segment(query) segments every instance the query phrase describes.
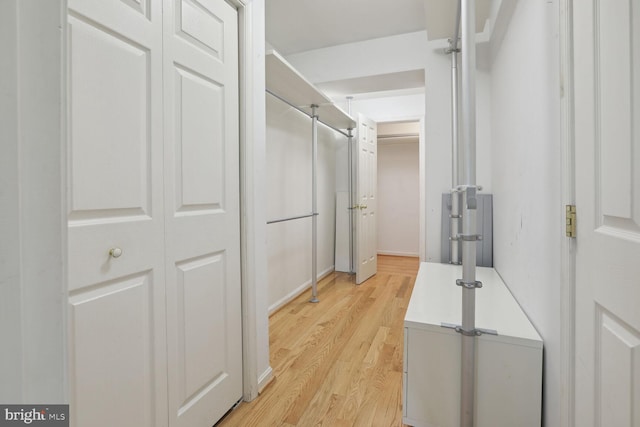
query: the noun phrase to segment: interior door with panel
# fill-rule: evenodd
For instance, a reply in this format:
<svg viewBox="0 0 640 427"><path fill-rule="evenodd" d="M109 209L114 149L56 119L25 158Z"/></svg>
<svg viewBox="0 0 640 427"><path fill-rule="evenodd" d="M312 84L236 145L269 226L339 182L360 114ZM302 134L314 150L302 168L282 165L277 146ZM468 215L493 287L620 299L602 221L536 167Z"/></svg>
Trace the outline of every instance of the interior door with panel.
<svg viewBox="0 0 640 427"><path fill-rule="evenodd" d="M377 270L377 124L359 113L357 126L358 132L356 140L356 202L354 208L356 215L356 283L360 284L375 274Z"/></svg>
<svg viewBox="0 0 640 427"><path fill-rule="evenodd" d="M209 427L227 412L242 396L242 350L240 274L239 173L239 113L237 11L224 0L165 0L164 104L165 112L165 175L167 308L170 426Z"/></svg>
<svg viewBox="0 0 640 427"><path fill-rule="evenodd" d="M574 34L575 142L577 229L576 252L576 295L575 426L640 426L640 136L638 125L640 121L640 9L638 1L622 0L612 1L591 0L573 2Z"/></svg>
<svg viewBox="0 0 640 427"><path fill-rule="evenodd" d="M70 418L72 426L110 427L115 426L145 427L167 426L167 401L164 252L162 98L162 2L153 0L141 1L68 0L68 7L68 195L68 321Z"/></svg>

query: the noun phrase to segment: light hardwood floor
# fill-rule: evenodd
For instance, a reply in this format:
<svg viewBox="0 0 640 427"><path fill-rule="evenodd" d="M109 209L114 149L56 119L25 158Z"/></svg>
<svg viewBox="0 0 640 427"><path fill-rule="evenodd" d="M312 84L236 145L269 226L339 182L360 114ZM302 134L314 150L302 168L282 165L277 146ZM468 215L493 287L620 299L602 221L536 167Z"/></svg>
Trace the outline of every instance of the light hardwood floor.
<svg viewBox="0 0 640 427"><path fill-rule="evenodd" d="M314 304L308 303L309 291L270 316L270 362L276 377L255 401L242 404L219 423L217 427L249 426L402 426L402 397L403 321L419 265L418 258L378 256L378 273L362 285L354 285L352 276L344 273L333 273L321 281L318 286L320 303Z"/></svg>

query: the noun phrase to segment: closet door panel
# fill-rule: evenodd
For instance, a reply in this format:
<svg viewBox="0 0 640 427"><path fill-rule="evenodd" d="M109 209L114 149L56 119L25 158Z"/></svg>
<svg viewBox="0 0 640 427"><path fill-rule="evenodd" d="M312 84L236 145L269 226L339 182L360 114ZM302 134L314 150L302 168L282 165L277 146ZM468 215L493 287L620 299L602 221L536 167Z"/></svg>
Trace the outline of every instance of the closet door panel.
<svg viewBox="0 0 640 427"><path fill-rule="evenodd" d="M148 272L103 283L90 290L73 295L70 299L70 313L73 327L71 336L76 344L71 357L74 362L74 385L75 392L71 408L75 411L74 423L78 426L112 425L117 420L117 425L140 426L162 425L162 420L156 423L153 409L156 404L154 400L155 386L153 363L154 358L153 295L154 280Z"/></svg>
<svg viewBox="0 0 640 427"><path fill-rule="evenodd" d="M72 96L71 103L71 157L70 168L72 185L71 201L71 214L74 219L89 216L93 210L93 216L120 216L124 214L149 215L150 176L149 171L150 136L147 124L150 111L148 87L150 82L149 51L136 45L133 41L99 28L85 20L70 18Z"/></svg>
<svg viewBox="0 0 640 427"><path fill-rule="evenodd" d="M237 12L224 0L165 0L165 110L166 172L167 300L170 423L174 426L209 427L225 414L242 395L242 372L239 223L239 146Z"/></svg>
<svg viewBox="0 0 640 427"><path fill-rule="evenodd" d="M162 4L158 1L118 1L70 0L68 4L68 172L69 194L67 218L68 222L69 384L71 426L167 426L166 338L163 189L162 82Z"/></svg>
<svg viewBox="0 0 640 427"><path fill-rule="evenodd" d="M204 214L223 209L224 183L224 129L217 120L211 119L222 117L224 109L224 86L218 82L201 77L190 71L176 67L176 78L175 85L177 97L175 101L176 107L175 135L176 175L176 207L178 215L199 211Z"/></svg>

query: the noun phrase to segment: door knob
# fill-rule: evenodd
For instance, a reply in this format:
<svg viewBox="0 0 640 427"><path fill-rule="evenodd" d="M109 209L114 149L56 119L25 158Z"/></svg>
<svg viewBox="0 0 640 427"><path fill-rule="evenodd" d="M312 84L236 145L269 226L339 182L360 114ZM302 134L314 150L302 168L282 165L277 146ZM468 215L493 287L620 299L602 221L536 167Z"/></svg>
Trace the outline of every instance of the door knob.
<svg viewBox="0 0 640 427"><path fill-rule="evenodd" d="M117 258L121 256L123 252L121 248L117 247L113 248L112 247L109 251L109 255L114 258Z"/></svg>

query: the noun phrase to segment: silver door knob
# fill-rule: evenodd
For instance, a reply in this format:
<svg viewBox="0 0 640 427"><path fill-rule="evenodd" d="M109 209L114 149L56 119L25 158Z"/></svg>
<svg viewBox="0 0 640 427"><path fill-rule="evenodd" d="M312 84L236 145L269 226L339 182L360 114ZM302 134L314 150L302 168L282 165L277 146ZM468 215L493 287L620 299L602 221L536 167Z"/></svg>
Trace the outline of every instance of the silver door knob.
<svg viewBox="0 0 640 427"><path fill-rule="evenodd" d="M114 258L117 258L121 256L123 252L121 248L117 247L113 248L112 247L109 251L109 255Z"/></svg>

